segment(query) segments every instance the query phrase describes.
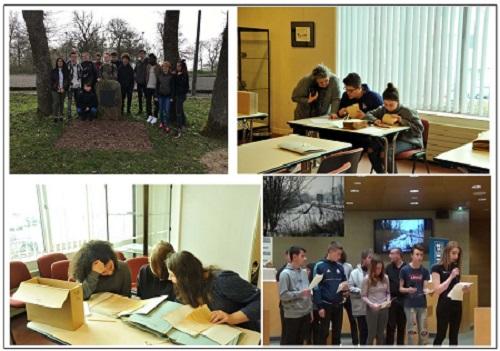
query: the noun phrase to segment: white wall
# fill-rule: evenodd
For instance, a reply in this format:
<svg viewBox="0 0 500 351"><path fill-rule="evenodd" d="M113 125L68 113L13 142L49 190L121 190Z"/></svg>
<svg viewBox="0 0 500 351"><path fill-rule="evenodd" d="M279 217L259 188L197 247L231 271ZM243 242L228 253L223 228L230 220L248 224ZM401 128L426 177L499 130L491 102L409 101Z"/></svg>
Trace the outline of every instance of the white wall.
<svg viewBox="0 0 500 351"><path fill-rule="evenodd" d="M204 265L215 265L222 269L236 271L242 278L248 278L251 261L252 242L258 216L261 189L259 185L182 185L180 199L180 208L178 224L178 250L186 250L191 252L201 260Z"/></svg>

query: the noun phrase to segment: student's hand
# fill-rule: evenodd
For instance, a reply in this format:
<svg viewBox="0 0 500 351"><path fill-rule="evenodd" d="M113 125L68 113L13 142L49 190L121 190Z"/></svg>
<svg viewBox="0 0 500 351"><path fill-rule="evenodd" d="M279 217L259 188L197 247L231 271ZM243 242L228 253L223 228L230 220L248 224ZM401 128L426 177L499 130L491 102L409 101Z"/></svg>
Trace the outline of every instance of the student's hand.
<svg viewBox="0 0 500 351"><path fill-rule="evenodd" d="M374 125L379 126L380 126L384 123L379 119L377 119L374 121Z"/></svg>
<svg viewBox="0 0 500 351"><path fill-rule="evenodd" d="M89 110L89 107L88 107L84 110L87 111Z"/></svg>
<svg viewBox="0 0 500 351"><path fill-rule="evenodd" d="M311 295L311 290L307 288L307 289L302 290L300 295L302 296L300 297L306 298L311 296L312 294Z"/></svg>
<svg viewBox="0 0 500 351"><path fill-rule="evenodd" d="M308 99L308 103L311 103L315 101L315 99L316 101L319 95L319 93L320 92L316 91L315 95L312 95L312 93L309 94Z"/></svg>
<svg viewBox="0 0 500 351"><path fill-rule="evenodd" d="M102 261L98 260L97 260L92 263L92 270L100 275L105 271L105 266Z"/></svg>
<svg viewBox="0 0 500 351"><path fill-rule="evenodd" d="M337 114L333 113L329 115L329 119L335 120L333 119L338 119L339 117Z"/></svg>
<svg viewBox="0 0 500 351"><path fill-rule="evenodd" d="M409 287L408 289L407 287L407 291L409 294L413 294L417 292L417 289L413 287Z"/></svg>
<svg viewBox="0 0 500 351"><path fill-rule="evenodd" d="M318 313L320 317L321 318L325 318L325 309L320 309L318 312Z"/></svg>
<svg viewBox="0 0 500 351"><path fill-rule="evenodd" d="M342 108L338 111L337 115L338 113L338 116L342 117L346 115L348 114L346 113L348 113L346 108Z"/></svg>
<svg viewBox="0 0 500 351"><path fill-rule="evenodd" d="M314 320L314 316L312 312L310 314L310 322L311 324Z"/></svg>
<svg viewBox="0 0 500 351"><path fill-rule="evenodd" d="M463 292L466 293L470 293L471 289L471 286L464 286L462 289Z"/></svg>
<svg viewBox="0 0 500 351"><path fill-rule="evenodd" d="M64 88L61 88L60 91L62 93L64 93Z"/></svg>
<svg viewBox="0 0 500 351"><path fill-rule="evenodd" d="M354 117L361 119L363 119L365 117L365 113L363 111L359 110L355 115Z"/></svg>
<svg viewBox="0 0 500 351"><path fill-rule="evenodd" d="M376 311L380 310L381 306L382 305L378 304L372 303L370 307L372 308L372 310Z"/></svg>
<svg viewBox="0 0 500 351"><path fill-rule="evenodd" d="M454 278L459 275L460 275L460 271L459 268L455 267L457 268L454 268L451 272L451 276Z"/></svg>
<svg viewBox="0 0 500 351"><path fill-rule="evenodd" d="M229 320L229 314L221 310L215 310L217 311L212 311L210 317L210 322L213 323L218 324L227 323Z"/></svg>
<svg viewBox="0 0 500 351"><path fill-rule="evenodd" d="M424 294L433 294L434 290L429 288L424 288Z"/></svg>

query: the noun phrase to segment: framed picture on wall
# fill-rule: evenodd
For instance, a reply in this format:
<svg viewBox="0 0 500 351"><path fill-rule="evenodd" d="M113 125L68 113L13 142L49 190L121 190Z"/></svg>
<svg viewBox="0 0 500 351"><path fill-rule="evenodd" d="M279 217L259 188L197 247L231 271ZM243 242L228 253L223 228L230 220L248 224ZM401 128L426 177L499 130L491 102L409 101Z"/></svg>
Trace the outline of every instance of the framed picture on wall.
<svg viewBox="0 0 500 351"><path fill-rule="evenodd" d="M314 22L291 22L291 39L292 47L309 47L313 48L315 45L315 29Z"/></svg>

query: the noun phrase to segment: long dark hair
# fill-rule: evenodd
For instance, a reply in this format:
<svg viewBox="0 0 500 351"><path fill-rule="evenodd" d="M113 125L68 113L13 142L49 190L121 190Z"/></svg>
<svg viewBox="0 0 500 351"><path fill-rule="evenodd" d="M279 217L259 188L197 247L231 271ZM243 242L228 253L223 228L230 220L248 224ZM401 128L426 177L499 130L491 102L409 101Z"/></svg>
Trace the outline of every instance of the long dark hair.
<svg viewBox="0 0 500 351"><path fill-rule="evenodd" d="M181 65L181 72L182 74L186 74L187 76L188 72L187 66L186 64L186 60L184 59L182 59L180 60L176 63Z"/></svg>
<svg viewBox="0 0 500 351"><path fill-rule="evenodd" d="M72 277L81 282L85 280L92 270L92 265L94 261L99 260L104 264L106 264L111 260L113 261L115 269L116 270L118 266L118 262L116 254L113 250L111 243L99 240L91 240L83 245L75 255L71 263L70 271Z"/></svg>
<svg viewBox="0 0 500 351"><path fill-rule="evenodd" d="M175 275L176 281L174 288L177 299L183 303L195 307L208 303L210 300L210 289L211 283L214 277L213 273L214 267L204 268L200 260L191 253L186 251L171 254L167 261L167 268Z"/></svg>
<svg viewBox="0 0 500 351"><path fill-rule="evenodd" d="M58 61L61 60L63 64L61 68L64 70L66 68L66 64L65 60L61 57L58 57L55 61L55 67L56 69L60 68L58 66Z"/></svg>

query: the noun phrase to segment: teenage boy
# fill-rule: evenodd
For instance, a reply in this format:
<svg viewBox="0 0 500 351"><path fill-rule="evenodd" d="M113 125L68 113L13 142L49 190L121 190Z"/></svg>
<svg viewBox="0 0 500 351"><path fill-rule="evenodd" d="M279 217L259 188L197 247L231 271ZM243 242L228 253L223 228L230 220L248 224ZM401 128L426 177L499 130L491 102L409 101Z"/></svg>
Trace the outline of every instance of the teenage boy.
<svg viewBox="0 0 500 351"><path fill-rule="evenodd" d="M390 284L390 290L392 302L389 308L389 317L386 332L386 345L394 345L394 337L397 330L397 345L404 345L406 318L404 310L404 299L405 295L401 293L399 288L400 282L400 272L403 267L407 265L403 260L401 248L395 248L390 250L389 256L390 262L386 267L386 273L388 276Z"/></svg>
<svg viewBox="0 0 500 351"><path fill-rule="evenodd" d="M332 324L332 345L340 345L341 341L341 336L343 312L343 305L344 297L348 294L349 288L343 267L339 262L341 258L343 247L338 243L334 241L328 247L326 259L321 260L315 267L315 274L324 275L318 286L314 290L313 294L314 302L318 308L318 314L320 318L320 323L321 335L320 344L325 346L330 330L330 324ZM338 292L340 286L340 291Z"/></svg>
<svg viewBox="0 0 500 351"><path fill-rule="evenodd" d="M131 106L132 96L134 85L134 73L133 69L130 64L130 56L126 53L122 55L122 65L118 69L118 81L121 85L122 101L122 114L123 114L125 98L127 98L127 114L131 114Z"/></svg>
<svg viewBox="0 0 500 351"><path fill-rule="evenodd" d="M94 64L97 72L99 72L102 66L101 53L95 53L95 59Z"/></svg>
<svg viewBox="0 0 500 351"><path fill-rule="evenodd" d="M83 85L87 82L91 84L92 88L93 91L95 87L95 83L97 82L98 75L98 71L97 73L94 63L90 60L90 56L88 52L83 52L82 55L82 60L81 64L82 70L82 74L81 81Z"/></svg>
<svg viewBox="0 0 500 351"><path fill-rule="evenodd" d="M305 249L293 246L289 250L290 263L288 263L286 267L281 273L279 279L279 285L280 299L284 312L285 335L284 345L303 345L306 332L312 317L312 306L311 291L308 286L309 282L306 270L303 267L307 259L305 255Z"/></svg>
<svg viewBox="0 0 500 351"><path fill-rule="evenodd" d="M111 55L111 63L115 65L117 70L121 67L122 63L119 59L118 56L119 55L115 52L112 52Z"/></svg>
<svg viewBox="0 0 500 351"><path fill-rule="evenodd" d="M86 82L83 89L79 95L77 102L77 112L81 120L85 120L87 119L91 121L96 118L97 114L97 109L98 103L96 94L92 91L92 87L90 83Z"/></svg>
<svg viewBox="0 0 500 351"><path fill-rule="evenodd" d="M411 250L411 262L407 265L401 268L400 275L400 283L399 288L400 292L406 295L404 299L404 310L406 318L406 328L408 336L408 345L415 345L415 338L418 330L418 345L425 345L428 338L428 331L426 327L426 320L427 308L426 293L432 292L424 288L425 284L430 280L430 274L428 270L421 265L424 257L424 247L419 244L415 244ZM417 331L416 332L413 323L416 320Z"/></svg>
<svg viewBox="0 0 500 351"><path fill-rule="evenodd" d="M285 339L285 331L284 316L284 312L283 307L281 302L280 300L279 307L280 312L281 332L280 345L284 345ZM281 273L287 266L290 262L290 258L288 248L285 252L284 257L284 261L286 262L282 267L278 269L276 276L276 281L279 282L280 275Z"/></svg>
<svg viewBox="0 0 500 351"><path fill-rule="evenodd" d="M71 113L72 107L72 100L75 99L75 107L77 104L77 98L80 91L82 87L81 83L82 71L82 66L78 62L78 54L73 50L70 54L70 60L67 64L67 69L69 74L70 84L68 91L68 102L67 113L68 119L71 119L72 111Z"/></svg>
<svg viewBox="0 0 500 351"><path fill-rule="evenodd" d="M363 84L360 76L356 73L349 73L343 80L345 92L342 95L339 106L339 110L336 116L332 117L344 117L348 115L347 107L356 104L359 106L358 112L349 116L353 118L364 118L366 112L373 110L383 105L382 96L378 93L370 90L369 86L367 84Z"/></svg>
<svg viewBox="0 0 500 351"><path fill-rule="evenodd" d="M145 50L139 50L138 57L135 66L134 70L135 76L135 80L137 87L138 101L139 109L138 113L141 114L143 113L143 96L145 96L146 86L146 78L147 76L146 71L148 63L147 58L145 58L146 53Z"/></svg>

